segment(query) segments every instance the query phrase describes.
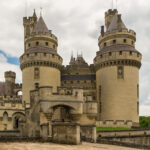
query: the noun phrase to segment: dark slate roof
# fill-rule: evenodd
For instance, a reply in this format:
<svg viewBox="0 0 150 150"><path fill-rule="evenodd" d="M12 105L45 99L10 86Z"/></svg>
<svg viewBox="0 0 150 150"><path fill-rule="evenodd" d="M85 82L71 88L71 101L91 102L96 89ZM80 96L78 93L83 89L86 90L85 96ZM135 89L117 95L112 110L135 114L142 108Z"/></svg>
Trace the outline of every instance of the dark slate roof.
<svg viewBox="0 0 150 150"><path fill-rule="evenodd" d="M135 51L139 53L141 53L137 51L134 47L127 45L123 45L119 44L121 45L114 45L106 47L97 52L97 55L101 55L103 53L111 51L127 51L125 50L130 51Z"/></svg>
<svg viewBox="0 0 150 150"><path fill-rule="evenodd" d="M0 96L5 95L5 83L4 82L0 82Z"/></svg>
<svg viewBox="0 0 150 150"><path fill-rule="evenodd" d="M61 80L96 80L96 75L94 74L90 75L63 75L61 76Z"/></svg>
<svg viewBox="0 0 150 150"><path fill-rule="evenodd" d="M111 24L109 26L108 31L111 32L114 30L118 29L118 13L116 13L113 18ZM121 29L126 29L126 27L121 18Z"/></svg>
<svg viewBox="0 0 150 150"><path fill-rule="evenodd" d="M37 33L35 34L41 33L46 34L44 33L49 33L49 31L41 15L40 17L34 29L33 28L33 33Z"/></svg>

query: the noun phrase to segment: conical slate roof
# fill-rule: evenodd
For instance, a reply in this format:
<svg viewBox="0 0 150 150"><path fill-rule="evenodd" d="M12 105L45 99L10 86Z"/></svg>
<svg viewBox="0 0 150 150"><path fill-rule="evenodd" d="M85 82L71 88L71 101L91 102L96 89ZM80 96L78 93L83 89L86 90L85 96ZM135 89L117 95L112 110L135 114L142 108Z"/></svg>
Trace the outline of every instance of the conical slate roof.
<svg viewBox="0 0 150 150"><path fill-rule="evenodd" d="M119 17L117 13L116 13L113 18L111 24L109 26L108 31L110 32L114 30L118 29L118 23ZM126 27L124 23L123 22L121 18L120 22L121 21L120 25L121 23L121 29L127 28Z"/></svg>
<svg viewBox="0 0 150 150"><path fill-rule="evenodd" d="M37 33L35 34L41 33L45 33L43 34L48 33L49 33L49 31L41 15L40 17L34 29L33 28L33 33Z"/></svg>

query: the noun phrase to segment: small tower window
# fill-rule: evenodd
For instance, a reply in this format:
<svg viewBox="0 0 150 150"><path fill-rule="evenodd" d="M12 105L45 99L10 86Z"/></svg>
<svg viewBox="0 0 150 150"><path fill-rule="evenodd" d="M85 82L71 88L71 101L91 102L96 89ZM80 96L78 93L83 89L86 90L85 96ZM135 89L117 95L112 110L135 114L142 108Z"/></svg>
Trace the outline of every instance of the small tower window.
<svg viewBox="0 0 150 150"><path fill-rule="evenodd" d="M137 84L137 96L139 99L139 84Z"/></svg>
<svg viewBox="0 0 150 150"><path fill-rule="evenodd" d="M134 44L133 40L132 43L131 41L132 45Z"/></svg>
<svg viewBox="0 0 150 150"><path fill-rule="evenodd" d="M39 79L40 77L40 72L39 68L34 68L34 79Z"/></svg>
<svg viewBox="0 0 150 150"><path fill-rule="evenodd" d="M37 56L37 53L35 53L35 56Z"/></svg>
<svg viewBox="0 0 150 150"><path fill-rule="evenodd" d="M27 57L29 57L29 54L27 54Z"/></svg>
<svg viewBox="0 0 150 150"><path fill-rule="evenodd" d="M64 81L64 84L66 84L66 81Z"/></svg>
<svg viewBox="0 0 150 150"><path fill-rule="evenodd" d="M105 41L104 46L105 47L107 45Z"/></svg>
<svg viewBox="0 0 150 150"><path fill-rule="evenodd" d="M119 54L122 55L122 51L120 51Z"/></svg>
<svg viewBox="0 0 150 150"><path fill-rule="evenodd" d="M35 89L38 89L39 87L39 83L35 83Z"/></svg>
<svg viewBox="0 0 150 150"><path fill-rule="evenodd" d="M53 45L54 50L55 49L55 45Z"/></svg>
<svg viewBox="0 0 150 150"><path fill-rule="evenodd" d="M32 45L29 43L28 46L29 47Z"/></svg>
<svg viewBox="0 0 150 150"><path fill-rule="evenodd" d="M130 51L130 55L132 55L132 51Z"/></svg>
<svg viewBox="0 0 150 150"><path fill-rule="evenodd" d="M125 39L122 41L125 43L128 41Z"/></svg>
<svg viewBox="0 0 150 150"><path fill-rule="evenodd" d="M139 53L137 53L137 57L139 57Z"/></svg>
<svg viewBox="0 0 150 150"><path fill-rule="evenodd" d="M99 87L99 101L101 98L101 84Z"/></svg>
<svg viewBox="0 0 150 150"><path fill-rule="evenodd" d="M111 54L113 53L109 52L109 56L113 55Z"/></svg>
<svg viewBox="0 0 150 150"><path fill-rule="evenodd" d="M122 66L118 66L117 71L117 75L118 79L123 79L124 77L124 67Z"/></svg>
<svg viewBox="0 0 150 150"><path fill-rule="evenodd" d="M116 42L116 40L113 40L113 44L117 43Z"/></svg>
<svg viewBox="0 0 150 150"><path fill-rule="evenodd" d="M52 57L54 57L54 54L52 54Z"/></svg>
<svg viewBox="0 0 150 150"><path fill-rule="evenodd" d="M39 44L39 42L36 42L36 46L40 45Z"/></svg>
<svg viewBox="0 0 150 150"><path fill-rule="evenodd" d="M44 53L44 56L46 56L46 53Z"/></svg>
<svg viewBox="0 0 150 150"><path fill-rule="evenodd" d="M48 46L48 42L45 42L45 45Z"/></svg>

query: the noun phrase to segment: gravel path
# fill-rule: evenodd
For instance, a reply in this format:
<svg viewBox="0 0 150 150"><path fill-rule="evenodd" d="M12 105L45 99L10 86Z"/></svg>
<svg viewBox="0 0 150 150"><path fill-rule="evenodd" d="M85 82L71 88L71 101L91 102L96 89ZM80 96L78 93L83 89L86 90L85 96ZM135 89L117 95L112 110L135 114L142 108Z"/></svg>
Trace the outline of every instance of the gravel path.
<svg viewBox="0 0 150 150"><path fill-rule="evenodd" d="M137 149L122 147L118 146L114 146L102 144L83 143L80 145L63 145L51 143L0 143L0 150L137 150Z"/></svg>

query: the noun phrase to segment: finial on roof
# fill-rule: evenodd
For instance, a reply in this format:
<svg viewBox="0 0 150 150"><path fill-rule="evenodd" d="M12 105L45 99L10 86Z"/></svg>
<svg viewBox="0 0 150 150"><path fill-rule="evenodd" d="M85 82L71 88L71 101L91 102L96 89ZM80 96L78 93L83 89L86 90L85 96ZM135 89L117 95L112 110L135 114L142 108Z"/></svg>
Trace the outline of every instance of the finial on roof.
<svg viewBox="0 0 150 150"><path fill-rule="evenodd" d="M42 7L40 7L40 18L42 15Z"/></svg>
<svg viewBox="0 0 150 150"><path fill-rule="evenodd" d="M37 17L35 9L34 10L33 17Z"/></svg>

